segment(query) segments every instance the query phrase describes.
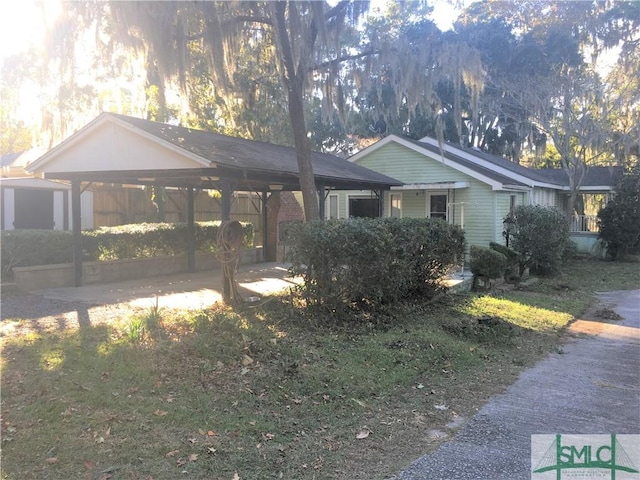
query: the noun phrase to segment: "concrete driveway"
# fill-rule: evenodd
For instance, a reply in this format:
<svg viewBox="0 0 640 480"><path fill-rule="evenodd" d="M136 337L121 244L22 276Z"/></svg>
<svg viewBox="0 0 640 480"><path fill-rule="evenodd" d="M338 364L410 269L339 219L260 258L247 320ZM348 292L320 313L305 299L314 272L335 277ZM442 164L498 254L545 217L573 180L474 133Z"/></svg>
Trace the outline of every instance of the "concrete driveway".
<svg viewBox="0 0 640 480"><path fill-rule="evenodd" d="M179 274L126 281L109 284L89 285L78 287L55 288L36 291L32 293L51 299L86 303L94 305L108 305L120 304L146 308L154 305L157 299L158 305L163 308L179 308L200 309L208 307L222 299L222 282L220 270ZM288 276L287 266L279 263L262 263L240 267L236 276L238 283L238 291L243 298L258 297L275 293L297 285L296 281Z"/></svg>
<svg viewBox="0 0 640 480"><path fill-rule="evenodd" d="M527 371L503 394L496 397L483 407L456 435L452 440L441 445L436 451L419 459L392 479L399 480L523 480L542 478L557 479L555 471L532 475L531 462L531 434L640 434L640 290L603 293L598 295L603 308L611 308L622 318L618 320L582 319L572 323L567 342L560 353L552 354ZM608 470L587 471L584 476L574 476L580 472L564 470L562 478L593 478L640 479L640 474L617 472L612 476ZM640 440L625 447L627 455L640 471Z"/></svg>

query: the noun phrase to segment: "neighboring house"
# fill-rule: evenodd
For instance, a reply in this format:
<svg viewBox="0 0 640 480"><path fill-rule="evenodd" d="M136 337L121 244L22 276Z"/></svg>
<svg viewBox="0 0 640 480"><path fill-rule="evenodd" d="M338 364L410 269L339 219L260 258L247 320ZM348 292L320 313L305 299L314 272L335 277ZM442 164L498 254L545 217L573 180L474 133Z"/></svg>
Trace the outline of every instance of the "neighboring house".
<svg viewBox="0 0 640 480"><path fill-rule="evenodd" d="M67 183L41 179L27 174L25 168L29 163L39 157L41 153L35 149L24 152L0 156L0 163L2 170L2 178L0 178L0 230L27 229L44 229L71 230L70 187ZM92 192L88 190L81 195L82 211L82 229L88 229L93 227Z"/></svg>
<svg viewBox="0 0 640 480"><path fill-rule="evenodd" d="M444 156L436 139L426 137L418 141L390 135L351 157L352 162L396 179L405 184L385 192L381 203L370 191L332 192L327 196L325 210L327 218L347 218L357 216L439 217L464 228L468 246L473 245L487 246L491 242L505 243L503 222L511 210L519 205L537 204L565 209L569 191L569 184L565 171L552 169L534 170L477 150L448 144L443 145ZM595 167L589 169L580 191L591 196L591 204L599 202L604 205L612 191L618 176L621 172L619 168ZM594 213L591 217L576 217L572 223L573 237L582 251L594 250L597 239L597 227Z"/></svg>

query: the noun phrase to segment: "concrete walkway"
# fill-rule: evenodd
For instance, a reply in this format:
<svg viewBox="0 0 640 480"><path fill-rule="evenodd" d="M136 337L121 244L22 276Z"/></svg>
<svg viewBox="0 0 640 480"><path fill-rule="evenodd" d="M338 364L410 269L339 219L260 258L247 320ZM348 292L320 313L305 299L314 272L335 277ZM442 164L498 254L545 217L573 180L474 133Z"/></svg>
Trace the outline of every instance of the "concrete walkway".
<svg viewBox="0 0 640 480"><path fill-rule="evenodd" d="M569 340L563 348L563 354L553 354L522 374L517 382L482 408L457 434L452 441L443 444L434 452L421 458L393 478L399 480L525 480L541 478L557 479L555 471L531 475L531 434L640 434L640 290L604 293L599 295L604 308L610 308L624 318L616 320L582 319L571 324ZM640 467L640 441L625 451L635 463L636 468ZM640 474L616 472L616 479L640 479ZM584 476L568 476L579 472L564 470L562 478L588 478ZM604 475L592 478L612 478L605 469Z"/></svg>
<svg viewBox="0 0 640 480"><path fill-rule="evenodd" d="M222 282L220 270L180 274L124 281L110 284L89 285L78 287L55 288L36 291L32 293L51 299L80 302L96 305L128 304L133 307L147 308L154 305L157 299L159 306L163 308L177 308L200 309L208 307L222 299ZM261 263L252 265L241 266L236 276L239 294L246 299L272 294L295 286L295 280L288 277L287 266L277 263Z"/></svg>

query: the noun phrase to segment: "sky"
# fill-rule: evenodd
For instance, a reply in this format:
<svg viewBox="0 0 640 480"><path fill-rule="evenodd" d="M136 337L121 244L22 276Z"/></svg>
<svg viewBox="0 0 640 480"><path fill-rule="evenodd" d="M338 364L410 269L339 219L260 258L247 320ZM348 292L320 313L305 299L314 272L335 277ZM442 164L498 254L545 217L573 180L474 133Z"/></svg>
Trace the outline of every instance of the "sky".
<svg viewBox="0 0 640 480"><path fill-rule="evenodd" d="M27 50L31 44L39 45L42 41L45 27L53 22L59 16L61 9L59 0L20 0L16 1L4 1L0 3L0 63L7 57Z"/></svg>
<svg viewBox="0 0 640 480"><path fill-rule="evenodd" d="M6 57L20 53L28 48L30 44L38 45L42 40L44 28L54 22L61 12L60 0L21 0L7 1L0 1L0 64ZM457 12L448 0L438 0L430 3L434 6L433 20L441 30L450 29L453 22L457 17ZM373 0L372 7L385 3L385 0Z"/></svg>

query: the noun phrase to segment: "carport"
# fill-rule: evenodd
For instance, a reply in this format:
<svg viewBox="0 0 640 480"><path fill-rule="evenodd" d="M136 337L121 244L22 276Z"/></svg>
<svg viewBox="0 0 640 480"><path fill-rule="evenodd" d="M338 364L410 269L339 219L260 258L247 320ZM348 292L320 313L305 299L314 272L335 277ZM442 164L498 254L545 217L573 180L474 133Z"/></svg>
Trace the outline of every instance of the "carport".
<svg viewBox="0 0 640 480"><path fill-rule="evenodd" d="M103 113L90 123L29 165L28 170L47 179L69 181L71 185L74 281L75 286L82 286L82 248L80 194L93 183L160 186L184 189L187 197L187 259L189 272L195 271L194 210L194 193L196 189L218 190L221 194L222 220L229 220L233 191L252 191L261 193L264 224L263 249L267 246L267 203L273 191L300 191L296 149L167 124L159 123L113 113ZM330 154L312 152L312 161L317 189L319 194L321 217L324 217L324 200L330 190L372 190L380 201L380 214L383 215L383 192L403 183Z"/></svg>

